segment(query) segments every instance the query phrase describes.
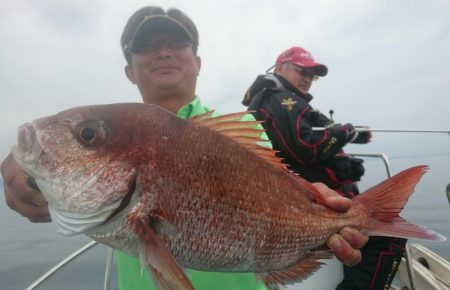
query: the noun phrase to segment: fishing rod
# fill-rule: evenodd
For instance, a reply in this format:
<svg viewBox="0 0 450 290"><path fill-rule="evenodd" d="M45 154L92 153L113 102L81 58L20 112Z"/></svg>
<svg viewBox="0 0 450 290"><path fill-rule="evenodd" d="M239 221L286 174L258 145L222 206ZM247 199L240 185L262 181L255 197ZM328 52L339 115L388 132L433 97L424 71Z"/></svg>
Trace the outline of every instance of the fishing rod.
<svg viewBox="0 0 450 290"><path fill-rule="evenodd" d="M355 131L360 132L368 132L366 131L374 132L378 132L399 133L445 133L450 135L450 130L437 130L407 129L387 129L371 128L360 126L355 126ZM324 127L312 127L313 132L314 131L323 131L330 128Z"/></svg>
<svg viewBox="0 0 450 290"><path fill-rule="evenodd" d="M374 132L378 132L399 133L445 133L450 135L450 130L433 130L403 129L379 129L369 128L365 126L355 126L355 131L360 132L368 132L366 131ZM314 131L323 131L329 128L327 127L312 127L313 132ZM334 110L329 110L330 118L330 122L334 122L333 118Z"/></svg>

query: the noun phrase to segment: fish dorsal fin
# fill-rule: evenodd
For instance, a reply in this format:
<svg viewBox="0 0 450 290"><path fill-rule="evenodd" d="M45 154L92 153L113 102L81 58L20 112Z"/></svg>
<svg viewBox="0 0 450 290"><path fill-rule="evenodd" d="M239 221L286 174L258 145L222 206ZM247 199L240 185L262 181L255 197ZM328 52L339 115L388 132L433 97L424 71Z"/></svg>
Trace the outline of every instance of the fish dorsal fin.
<svg viewBox="0 0 450 290"><path fill-rule="evenodd" d="M211 110L205 113L199 114L194 116L189 119L190 121L199 122L201 121L212 117L215 111L216 110Z"/></svg>
<svg viewBox="0 0 450 290"><path fill-rule="evenodd" d="M287 168L285 164L281 162L281 158L276 156L276 151L257 144L261 142L269 142L266 140L261 139L261 135L265 130L259 125L263 122L252 120L242 120L243 117L249 114L249 112L241 112L217 116L212 116L215 111L209 111L209 112L195 116L189 120L198 125L207 127L233 140L242 146L274 166L287 170Z"/></svg>
<svg viewBox="0 0 450 290"><path fill-rule="evenodd" d="M296 264L289 268L283 270L258 274L259 277L264 283L268 289L281 289L277 286L282 286L286 287L288 285L300 282L311 275L321 267L325 263L318 261L321 259L330 259L334 256L328 251L312 251L307 254L303 259Z"/></svg>

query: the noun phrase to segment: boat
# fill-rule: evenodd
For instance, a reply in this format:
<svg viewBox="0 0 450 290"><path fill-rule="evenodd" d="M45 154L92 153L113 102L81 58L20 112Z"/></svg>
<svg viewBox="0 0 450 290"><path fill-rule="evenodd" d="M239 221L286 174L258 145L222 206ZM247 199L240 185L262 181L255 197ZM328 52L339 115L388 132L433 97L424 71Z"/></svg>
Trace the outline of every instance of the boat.
<svg viewBox="0 0 450 290"><path fill-rule="evenodd" d="M402 283L405 287L400 289L419 289L442 290L450 290L450 263L429 249L420 244L415 243L408 246L408 255L402 259L399 269L396 276ZM407 263L407 258L410 260L410 265L412 264L413 275L412 276L413 279L412 284L409 277Z"/></svg>
<svg viewBox="0 0 450 290"><path fill-rule="evenodd" d="M405 254L401 262L393 284L389 290L450 290L450 262L423 245L418 243L411 243L408 241ZM103 290L108 290L117 289L117 283L110 283L116 278L112 276L114 265L114 250L95 241L91 241L84 246L72 253L45 273L40 277L29 285L25 290L41 289L45 289L46 282L55 275L56 275L70 263L75 262L81 255L88 255L88 251L94 247L103 247L107 248L107 253L105 259ZM287 287L288 290L300 290L311 289L324 290L333 289L343 279L342 264L335 258L324 261L324 265L313 275L301 282ZM379 158L383 163L386 171L387 177L391 177L392 173L389 159L386 154L380 153L369 154L367 153L351 153L353 156L365 158ZM450 184L448 183L446 193L450 204Z"/></svg>

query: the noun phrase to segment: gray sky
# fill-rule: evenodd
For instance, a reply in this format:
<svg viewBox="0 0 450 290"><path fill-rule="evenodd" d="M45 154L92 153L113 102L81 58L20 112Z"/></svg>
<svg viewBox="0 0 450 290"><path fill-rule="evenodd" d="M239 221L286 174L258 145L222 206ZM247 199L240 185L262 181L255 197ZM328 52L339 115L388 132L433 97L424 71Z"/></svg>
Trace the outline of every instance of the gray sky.
<svg viewBox="0 0 450 290"><path fill-rule="evenodd" d="M17 129L22 123L75 106L105 103L141 101L138 91L126 78L123 72L125 62L119 44L119 38L126 20L136 9L146 5L159 5L164 8L175 7L182 9L196 22L200 33L199 53L203 63L197 91L205 104L223 113L245 110L240 103L245 90L257 76L271 66L280 52L294 45L302 46L311 52L316 60L329 66L329 74L314 84L311 93L315 96L312 105L326 113L333 108L336 122L351 122L357 125L368 125L374 128L437 129L450 130L450 2L446 0L412 1L408 0L338 0L288 0L271 1L253 0L243 1L233 0L221 1L181 0L177 1L97 0L84 1L74 0L0 0L0 97L1 133L0 158L4 157L15 142ZM391 155L437 154L450 152L450 137L446 135L405 134L379 133L374 135L373 142L367 146L353 145L348 150L362 152L381 151Z"/></svg>

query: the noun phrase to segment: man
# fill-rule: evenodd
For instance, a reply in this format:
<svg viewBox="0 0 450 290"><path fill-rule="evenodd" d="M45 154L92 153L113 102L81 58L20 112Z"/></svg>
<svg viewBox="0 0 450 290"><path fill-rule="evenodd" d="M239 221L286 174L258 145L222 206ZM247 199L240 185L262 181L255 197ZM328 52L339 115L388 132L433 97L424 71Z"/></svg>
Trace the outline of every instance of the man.
<svg viewBox="0 0 450 290"><path fill-rule="evenodd" d="M352 197L359 193L355 183L359 181L364 171L362 160L345 155L343 148L347 143L354 143L365 144L371 141L371 131L357 132L352 124L348 123L344 125L336 124L318 111L313 109L310 104L312 97L309 93L313 81L326 75L328 71L326 66L315 61L309 52L300 47L292 47L279 55L276 61L274 73L259 76L246 93L243 102L253 113L256 119L262 121L270 140L278 154L287 164L289 168L311 182L322 182L346 197ZM362 262L354 267L344 267L344 280L338 285L337 289L387 289L392 281L402 256L406 240L402 239L379 237L371 237L367 245L362 249L363 257ZM315 131L312 127L325 127L324 131Z"/></svg>
<svg viewBox="0 0 450 290"><path fill-rule="evenodd" d="M195 94L196 81L201 65L201 60L197 54L198 42L198 34L195 24L184 13L177 9L170 9L165 11L159 7L144 7L135 12L130 18L124 29L121 40L122 49L127 62L125 72L129 80L138 87L144 103L156 104L174 113L183 118L187 118L208 111L207 107L202 106L199 99ZM46 222L50 220L45 200L38 189L20 168L10 155L2 162L1 169L4 180L4 188L6 200L9 206L34 222ZM254 275L250 273L216 273L188 270L189 276L195 289L235 290L244 289L265 289L261 282L255 280ZM155 289L146 272L142 275L141 267L138 259L120 252L116 255L119 279L119 286L121 290L130 289L136 290L143 289ZM359 248L367 241L367 237L354 230L346 228L342 230L340 235L334 235L328 240L328 245L338 258L349 264L359 263L360 255ZM322 183L316 186L326 198L329 206L335 209L344 211L352 205L350 201L340 197L334 192L327 189Z"/></svg>

